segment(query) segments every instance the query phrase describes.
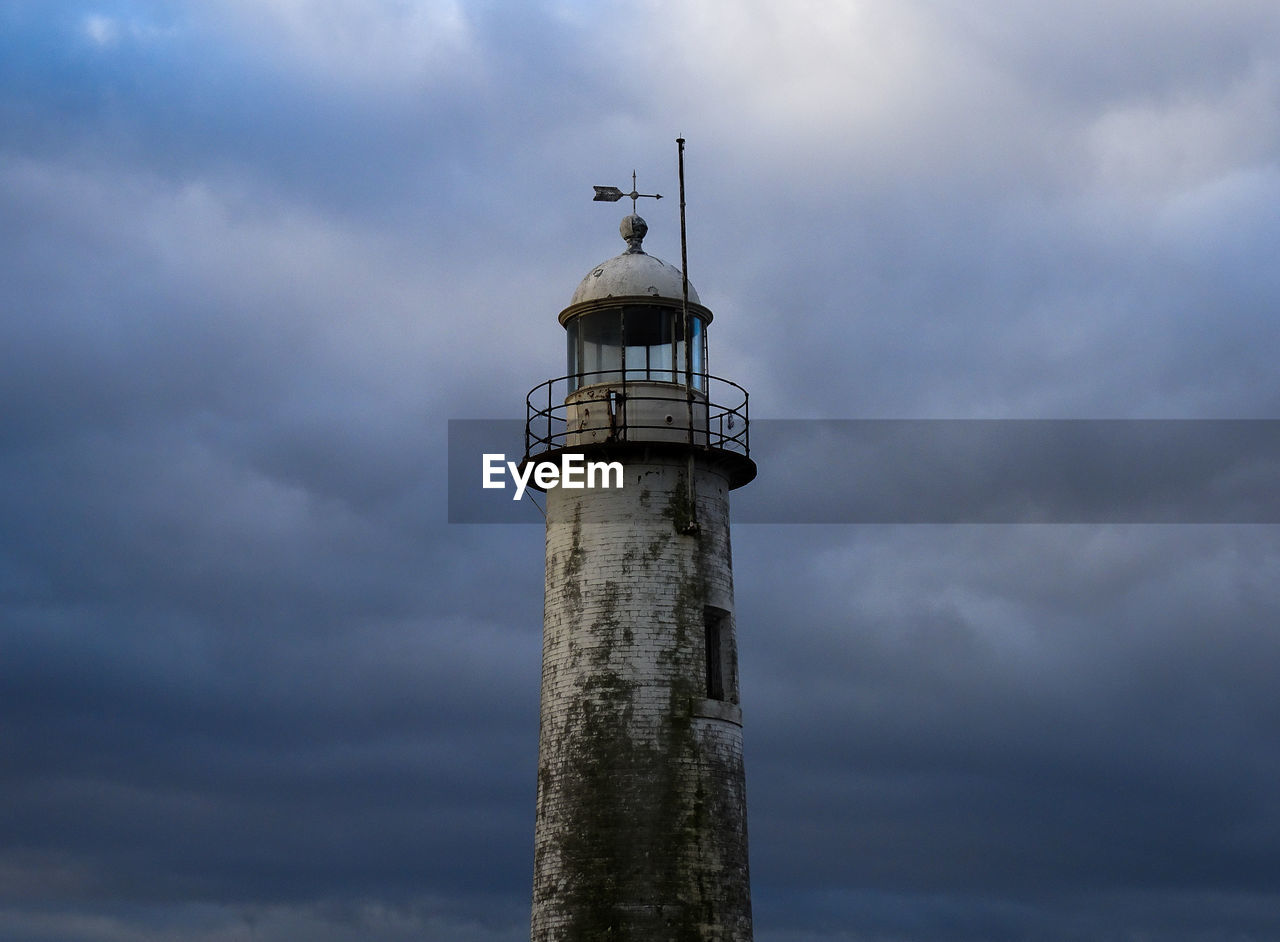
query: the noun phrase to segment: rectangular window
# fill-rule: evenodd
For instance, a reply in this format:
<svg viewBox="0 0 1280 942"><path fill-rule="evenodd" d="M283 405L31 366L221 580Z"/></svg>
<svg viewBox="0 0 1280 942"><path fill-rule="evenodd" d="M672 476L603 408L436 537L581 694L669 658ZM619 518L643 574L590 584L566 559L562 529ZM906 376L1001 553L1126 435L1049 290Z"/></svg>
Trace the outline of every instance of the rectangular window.
<svg viewBox="0 0 1280 942"><path fill-rule="evenodd" d="M724 665L724 656L722 630L727 613L719 609L708 608L704 610L706 696L708 699L725 700Z"/></svg>

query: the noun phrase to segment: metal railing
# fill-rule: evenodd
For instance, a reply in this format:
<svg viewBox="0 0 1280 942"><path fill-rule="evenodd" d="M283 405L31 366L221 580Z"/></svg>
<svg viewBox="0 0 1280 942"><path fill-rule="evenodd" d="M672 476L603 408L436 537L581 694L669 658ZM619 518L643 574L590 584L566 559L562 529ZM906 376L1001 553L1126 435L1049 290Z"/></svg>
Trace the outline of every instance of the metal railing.
<svg viewBox="0 0 1280 942"><path fill-rule="evenodd" d="M694 386L646 379L623 380L618 369L572 374L549 380L531 389L526 402L525 460L541 453L570 447L570 437L595 443L641 443L677 441L672 433L684 433L688 445L750 457L748 402L748 391L731 381L705 373L693 374ZM627 409L629 403L663 403L671 407L671 414L661 423L644 420L662 410L642 408ZM576 416L590 415L590 424L580 419L570 428L570 411ZM678 424L671 423L671 416L679 416Z"/></svg>

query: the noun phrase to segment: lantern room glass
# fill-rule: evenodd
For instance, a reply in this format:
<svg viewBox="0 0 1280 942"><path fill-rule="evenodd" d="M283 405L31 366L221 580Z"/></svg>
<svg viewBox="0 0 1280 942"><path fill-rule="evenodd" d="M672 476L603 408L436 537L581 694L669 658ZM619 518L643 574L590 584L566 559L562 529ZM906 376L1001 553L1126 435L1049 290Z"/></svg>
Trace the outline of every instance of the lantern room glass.
<svg viewBox="0 0 1280 942"><path fill-rule="evenodd" d="M577 318L575 322L577 329L580 369L576 372L581 378L580 385L622 381L622 372L621 322L616 312L602 312Z"/></svg>
<svg viewBox="0 0 1280 942"><path fill-rule="evenodd" d="M653 380L674 382L674 312L667 308L647 306L630 306L622 310L622 330L625 346L626 380Z"/></svg>
<svg viewBox="0 0 1280 942"><path fill-rule="evenodd" d="M689 311L689 333L692 339L692 357L686 364L686 344L681 327L680 309L664 305L633 304L579 315L566 323L567 357L570 391L587 385L625 381L654 381L684 384L686 367L690 370L693 389L706 390L706 330L702 318Z"/></svg>

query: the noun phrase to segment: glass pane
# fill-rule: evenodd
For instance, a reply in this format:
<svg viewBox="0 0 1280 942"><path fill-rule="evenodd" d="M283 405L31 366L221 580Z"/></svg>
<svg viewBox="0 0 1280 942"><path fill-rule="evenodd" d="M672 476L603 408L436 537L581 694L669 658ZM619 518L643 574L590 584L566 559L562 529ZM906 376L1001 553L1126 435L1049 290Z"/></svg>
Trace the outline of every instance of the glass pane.
<svg viewBox="0 0 1280 942"><path fill-rule="evenodd" d="M692 349L693 353L692 366L694 387L705 392L705 380L703 374L707 373L706 356L706 335L701 318L693 317L691 326L693 338Z"/></svg>
<svg viewBox="0 0 1280 942"><path fill-rule="evenodd" d="M626 380L639 380L648 378L648 372L646 368L647 350L646 346L626 345Z"/></svg>
<svg viewBox="0 0 1280 942"><path fill-rule="evenodd" d="M620 318L618 312L603 312L578 318L582 342L582 385L605 382L619 381L621 377L621 341Z"/></svg>
<svg viewBox="0 0 1280 942"><path fill-rule="evenodd" d="M695 315L689 314L689 326L693 341L691 359L685 360L689 354L689 349L683 337L678 337L674 346L675 352L675 366L678 382L685 382L686 370L693 372L692 383L695 389L705 390L705 380L702 374L706 374L706 334L702 320Z"/></svg>
<svg viewBox="0 0 1280 942"><path fill-rule="evenodd" d="M617 381L621 379L621 349L615 345L609 345L597 343L585 343L584 350L582 385Z"/></svg>
<svg viewBox="0 0 1280 942"><path fill-rule="evenodd" d="M628 305L624 311L625 339L627 345L651 346L665 342L669 342L674 319L679 313L668 307L641 305Z"/></svg>
<svg viewBox="0 0 1280 942"><path fill-rule="evenodd" d="M580 384L580 379L577 375L580 369L578 350L578 319L572 319L566 325L567 357L567 368L566 372L570 377L568 384L569 391L575 390Z"/></svg>
<svg viewBox="0 0 1280 942"><path fill-rule="evenodd" d="M623 328L626 347L626 367L628 379L647 379L672 382L670 350L678 312L669 307L653 305L628 305L623 312Z"/></svg>
<svg viewBox="0 0 1280 942"><path fill-rule="evenodd" d="M668 382L674 381L673 371L673 346L669 338L665 343L649 347L649 365L651 378Z"/></svg>

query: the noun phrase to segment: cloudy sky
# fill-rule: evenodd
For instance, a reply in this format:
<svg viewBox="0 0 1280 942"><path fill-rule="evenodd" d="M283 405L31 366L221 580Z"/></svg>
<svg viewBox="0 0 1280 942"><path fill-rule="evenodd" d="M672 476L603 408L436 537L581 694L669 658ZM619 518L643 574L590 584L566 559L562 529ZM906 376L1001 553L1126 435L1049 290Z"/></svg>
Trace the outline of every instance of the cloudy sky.
<svg viewBox="0 0 1280 942"><path fill-rule="evenodd" d="M0 27L0 937L13 942L513 942L528 937L542 589L542 533L532 505L520 525L447 522L448 420L522 418L527 389L563 371L563 334L555 318L586 271L619 251L619 206L590 202L593 183L676 195L675 137L688 138L690 275L715 317L711 367L749 388L758 419L1280 419L1280 8L1271 0L736 0L489 0L1 0ZM1280 532L1268 523L880 523L789 524L785 502L769 524L743 522L734 532L756 927L758 942L1275 939L1280 936ZM758 493L811 509L830 497L787 484L818 446L761 452ZM645 204L651 253L679 262L677 200ZM989 448L974 459L979 481L1009 467ZM1253 481L1274 482L1275 464L1252 464Z"/></svg>

